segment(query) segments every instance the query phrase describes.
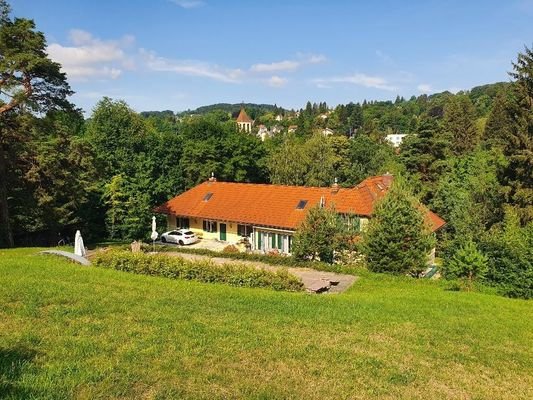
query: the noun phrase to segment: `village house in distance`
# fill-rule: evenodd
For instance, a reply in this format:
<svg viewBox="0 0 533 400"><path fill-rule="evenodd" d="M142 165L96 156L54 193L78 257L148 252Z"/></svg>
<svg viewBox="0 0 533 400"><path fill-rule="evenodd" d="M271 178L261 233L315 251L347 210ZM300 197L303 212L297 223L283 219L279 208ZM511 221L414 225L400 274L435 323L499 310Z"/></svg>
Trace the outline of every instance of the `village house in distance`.
<svg viewBox="0 0 533 400"><path fill-rule="evenodd" d="M156 211L167 215L169 229L188 228L206 239L214 239L233 244L247 237L253 250L268 252L275 250L284 254L290 254L294 232L304 219L309 209L321 203L326 206L334 205L336 210L357 230L361 230L372 216L375 203L386 194L394 177L388 174L368 178L353 188L342 188L335 184L330 187L311 187L242 183L218 182L214 176L193 188L175 197L156 209ZM446 223L437 214L425 209L427 221L433 232L439 229Z"/></svg>

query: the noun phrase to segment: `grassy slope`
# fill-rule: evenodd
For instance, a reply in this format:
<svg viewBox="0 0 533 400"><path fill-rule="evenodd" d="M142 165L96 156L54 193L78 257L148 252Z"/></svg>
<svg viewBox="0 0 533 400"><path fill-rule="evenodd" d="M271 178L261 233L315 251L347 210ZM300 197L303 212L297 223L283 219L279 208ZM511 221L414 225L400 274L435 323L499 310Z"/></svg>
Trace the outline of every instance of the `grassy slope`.
<svg viewBox="0 0 533 400"><path fill-rule="evenodd" d="M128 398L351 398L440 398L531 398L533 383L533 323L532 302L508 299L487 294L447 292L435 283L371 275L361 278L349 292L341 295L320 296L238 288L133 275L110 270L81 267L51 256L35 256L36 249L0 251L0 398Z"/></svg>

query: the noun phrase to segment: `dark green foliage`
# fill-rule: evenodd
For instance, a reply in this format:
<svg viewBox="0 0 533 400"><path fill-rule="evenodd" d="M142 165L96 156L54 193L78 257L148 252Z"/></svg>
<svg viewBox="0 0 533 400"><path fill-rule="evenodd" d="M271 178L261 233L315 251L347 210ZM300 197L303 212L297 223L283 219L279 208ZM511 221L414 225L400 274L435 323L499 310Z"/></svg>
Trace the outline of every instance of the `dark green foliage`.
<svg viewBox="0 0 533 400"><path fill-rule="evenodd" d="M435 182L440 173L443 169L443 161L447 154L447 149L449 142L444 136L437 120L431 117L423 117L419 125L415 134L406 137L401 149L400 158L406 167L407 171L419 177L424 183L429 184Z"/></svg>
<svg viewBox="0 0 533 400"><path fill-rule="evenodd" d="M209 178L213 172L219 180L243 182L265 182L265 175L263 165L265 154L263 144L259 138L250 134L238 131L233 121L225 122L218 119L212 115L200 118L196 117L185 121L181 126L180 138L183 142L182 157L178 162L183 175L185 187L189 188Z"/></svg>
<svg viewBox="0 0 533 400"><path fill-rule="evenodd" d="M533 221L533 49L526 47L523 53L519 53L517 60L513 65L513 70L510 74L515 81L512 87L514 100L508 107L507 112L511 114L513 122L505 132L508 134L504 137L504 153L508 159L509 163L503 174L503 184L509 187L509 201L516 209L523 223Z"/></svg>
<svg viewBox="0 0 533 400"><path fill-rule="evenodd" d="M460 155L473 150L480 141L480 133L476 127L475 122L475 110L472 102L467 95L459 94L449 99L444 109L444 122L443 127L451 142L451 153Z"/></svg>
<svg viewBox="0 0 533 400"><path fill-rule="evenodd" d="M500 221L503 215L501 207L503 196L498 180L498 172L507 162L498 150L488 151L479 150L461 157L451 157L447 163L447 171L440 176L435 186L431 203L432 209L448 222L441 236L440 246L444 251L444 257L449 258L456 252L459 246L469 240L478 241L481 235L496 222ZM472 229L473 225L477 229Z"/></svg>
<svg viewBox="0 0 533 400"><path fill-rule="evenodd" d="M270 112L276 114L284 114L288 111L276 105L266 104L242 103L231 104L227 103L218 103L216 104L199 107L194 110L190 110L177 113L177 116L198 115L204 115L216 112L220 112L231 117L236 118L241 108L244 107L248 115L254 120L265 114ZM152 111L147 113L153 113Z"/></svg>
<svg viewBox="0 0 533 400"><path fill-rule="evenodd" d="M106 251L95 254L92 259L95 266L115 269L121 271L145 275L158 276L174 279L181 279L192 280L209 283L224 283L232 286L247 287L260 287L274 290L303 291L303 284L299 279L291 275L285 269L272 272L250 266L237 264L229 264L217 265L210 262L188 261L180 257L172 257L164 255L150 255L142 253L134 253L126 251Z"/></svg>
<svg viewBox="0 0 533 400"><path fill-rule="evenodd" d="M367 135L358 135L348 142L347 157L347 167L339 172L344 172L338 178L342 178L341 183L345 186L355 186L369 176L380 175L386 172L396 172L397 168L397 162L392 147L385 143L378 143L372 140Z"/></svg>
<svg viewBox="0 0 533 400"><path fill-rule="evenodd" d="M339 215L334 208L324 207L317 205L308 211L306 217L295 233L291 252L296 259L305 260L319 260L328 263L333 263L335 251L340 251L349 243L350 236L346 226Z"/></svg>
<svg viewBox="0 0 533 400"><path fill-rule="evenodd" d="M512 94L510 90L502 89L497 95L495 99L484 130L484 140L488 146L494 146L505 147L507 138L511 135L510 130L513 123L512 113L510 112L512 105Z"/></svg>
<svg viewBox="0 0 533 400"><path fill-rule="evenodd" d="M375 272L384 272L396 274L409 274L417 276L428 267L428 254L434 244L433 236L424 219L420 205L412 196L408 190L404 181L399 176L394 182L388 193L375 207L373 216L363 234L361 249L369 269Z"/></svg>
<svg viewBox="0 0 533 400"><path fill-rule="evenodd" d="M488 258L488 271L486 277L487 282L500 288L501 292L510 297L533 298L533 222L521 228L518 214L513 208L508 207L503 225L492 229L481 239L480 248Z"/></svg>
<svg viewBox="0 0 533 400"><path fill-rule="evenodd" d="M32 20L21 18L10 19L10 7L6 1L1 1L0 6L0 163L0 247L10 247L14 245L12 223L17 216L10 216L11 200L13 187L8 187L8 181L13 181L12 175L26 154L17 154L13 160L11 151L26 141L27 134L23 131L18 131L19 117L16 113L25 114L32 112L44 112L54 109L72 109L66 98L72 93L66 79L65 74L60 71L60 65L48 58L46 51L46 41L43 33L36 30L35 24ZM23 164L29 163L29 159L24 159Z"/></svg>

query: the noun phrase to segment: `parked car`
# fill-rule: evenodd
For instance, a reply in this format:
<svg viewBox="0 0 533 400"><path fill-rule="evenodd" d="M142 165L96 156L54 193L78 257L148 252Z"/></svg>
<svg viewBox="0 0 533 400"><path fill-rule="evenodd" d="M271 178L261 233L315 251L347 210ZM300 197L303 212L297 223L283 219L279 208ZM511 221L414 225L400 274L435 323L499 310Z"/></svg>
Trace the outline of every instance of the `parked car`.
<svg viewBox="0 0 533 400"><path fill-rule="evenodd" d="M163 233L161 236L161 243L175 243L181 245L189 245L195 243L199 240L195 233L187 229L179 229Z"/></svg>

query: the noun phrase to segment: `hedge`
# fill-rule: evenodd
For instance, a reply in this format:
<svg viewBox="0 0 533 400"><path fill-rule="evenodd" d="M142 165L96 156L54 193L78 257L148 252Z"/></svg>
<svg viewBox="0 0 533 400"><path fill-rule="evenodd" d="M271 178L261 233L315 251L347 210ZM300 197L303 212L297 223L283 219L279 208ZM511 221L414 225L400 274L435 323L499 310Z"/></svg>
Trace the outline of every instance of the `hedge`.
<svg viewBox="0 0 533 400"><path fill-rule="evenodd" d="M355 275L358 275L363 272L361 266L353 264L330 264L318 261L302 261L290 256L249 253L227 253L204 249L182 247L173 245L156 245L156 251L161 252L170 252L202 255L211 257L222 258L255 262L261 262L267 264L276 266L309 268L321 271ZM152 251L152 247L146 246L146 251Z"/></svg>
<svg viewBox="0 0 533 400"><path fill-rule="evenodd" d="M304 289L303 283L297 277L290 275L285 268L275 272L259 269L247 265L237 264L229 264L217 265L208 261L190 261L182 258L160 254L133 253L129 251L117 250L100 251L91 257L94 266L107 268L144 275L159 276L174 279L183 279L209 283L221 283L241 287L257 287L296 292Z"/></svg>

